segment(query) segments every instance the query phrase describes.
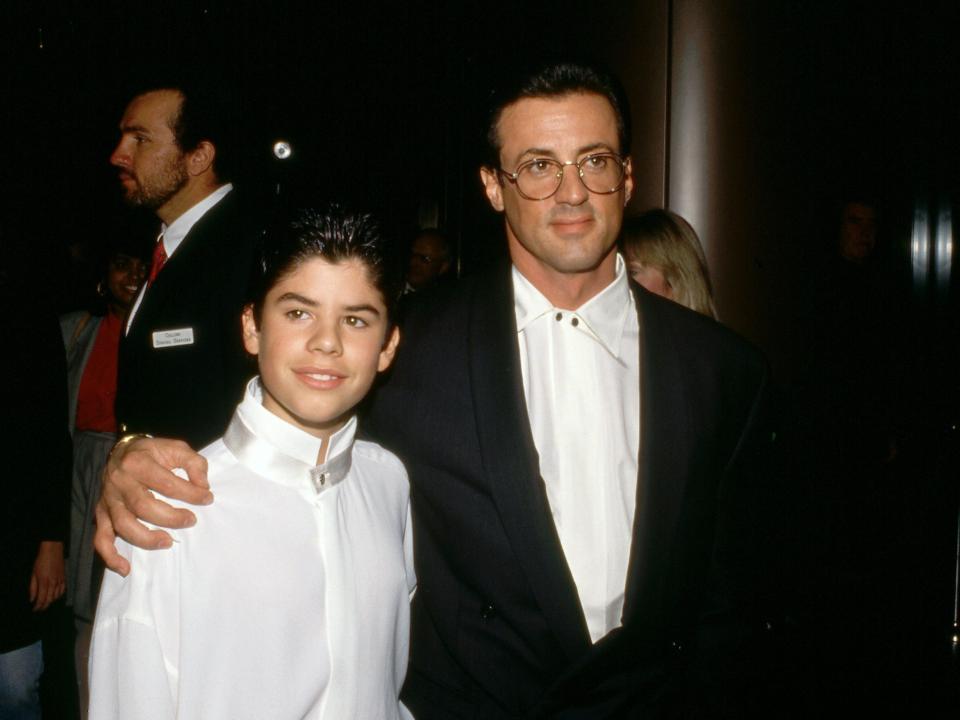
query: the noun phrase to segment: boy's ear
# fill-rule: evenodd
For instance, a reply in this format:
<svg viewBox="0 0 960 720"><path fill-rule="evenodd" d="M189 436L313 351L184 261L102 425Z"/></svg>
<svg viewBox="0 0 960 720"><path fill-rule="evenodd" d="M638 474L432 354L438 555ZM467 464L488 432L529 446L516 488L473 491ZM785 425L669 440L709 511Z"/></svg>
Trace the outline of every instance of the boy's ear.
<svg viewBox="0 0 960 720"><path fill-rule="evenodd" d="M390 332L379 355L378 366L378 372L383 372L391 365L395 356L400 337L399 327L395 325Z"/></svg>
<svg viewBox="0 0 960 720"><path fill-rule="evenodd" d="M253 355L257 355L259 351L259 332L257 328L252 305L246 305L242 313L242 329L244 346L247 352Z"/></svg>

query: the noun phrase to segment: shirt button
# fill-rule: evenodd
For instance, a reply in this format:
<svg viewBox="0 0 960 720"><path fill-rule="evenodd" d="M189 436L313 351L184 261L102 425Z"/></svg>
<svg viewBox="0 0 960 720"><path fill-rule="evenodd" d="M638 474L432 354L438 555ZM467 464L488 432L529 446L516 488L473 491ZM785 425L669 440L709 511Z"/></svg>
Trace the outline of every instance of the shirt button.
<svg viewBox="0 0 960 720"><path fill-rule="evenodd" d="M576 327L579 325L579 321L577 317L573 318L571 322L572 326Z"/></svg>
<svg viewBox="0 0 960 720"><path fill-rule="evenodd" d="M561 321L563 316L561 315L563 314L558 312L555 317L556 321Z"/></svg>
<svg viewBox="0 0 960 720"><path fill-rule="evenodd" d="M492 603L486 603L482 608L480 614L481 619L485 621L491 620L497 616L497 610Z"/></svg>

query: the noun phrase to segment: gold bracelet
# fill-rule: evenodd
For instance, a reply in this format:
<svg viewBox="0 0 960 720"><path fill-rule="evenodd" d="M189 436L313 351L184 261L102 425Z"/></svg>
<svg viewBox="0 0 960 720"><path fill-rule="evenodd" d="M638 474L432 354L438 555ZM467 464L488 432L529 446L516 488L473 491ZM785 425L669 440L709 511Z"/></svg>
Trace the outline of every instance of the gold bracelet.
<svg viewBox="0 0 960 720"><path fill-rule="evenodd" d="M108 454L108 460L112 457L116 449L135 440L144 438L151 439L155 436L145 433L126 433L119 438L115 443Z"/></svg>

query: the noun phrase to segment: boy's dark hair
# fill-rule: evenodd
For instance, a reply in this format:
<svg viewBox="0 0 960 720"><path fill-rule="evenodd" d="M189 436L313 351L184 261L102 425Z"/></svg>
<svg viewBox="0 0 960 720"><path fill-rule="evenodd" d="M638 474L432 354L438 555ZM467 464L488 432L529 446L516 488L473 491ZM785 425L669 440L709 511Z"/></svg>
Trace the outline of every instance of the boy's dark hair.
<svg viewBox="0 0 960 720"><path fill-rule="evenodd" d="M391 251L378 223L370 213L350 212L335 204L322 208L297 210L277 222L263 234L257 260L249 286L248 303L253 306L254 317L259 324L266 295L283 277L311 258L319 257L334 264L351 259L359 260L365 268L371 283L381 293L390 325L394 322L402 281L395 255Z"/></svg>
<svg viewBox="0 0 960 720"><path fill-rule="evenodd" d="M486 166L493 168L499 167L500 139L498 129L500 119L505 108L522 99L531 98L558 98L569 94L590 93L602 96L611 104L616 118L620 155L628 155L630 151L631 136L629 107L624 91L618 80L612 74L593 65L566 61L537 65L522 72L504 83L492 93L488 107L486 133Z"/></svg>

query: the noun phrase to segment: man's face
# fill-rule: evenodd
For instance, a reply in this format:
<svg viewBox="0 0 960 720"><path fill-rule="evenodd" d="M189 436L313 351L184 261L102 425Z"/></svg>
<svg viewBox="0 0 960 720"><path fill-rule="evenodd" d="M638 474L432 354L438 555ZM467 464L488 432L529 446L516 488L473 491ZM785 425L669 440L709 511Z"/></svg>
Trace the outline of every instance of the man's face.
<svg viewBox="0 0 960 720"><path fill-rule="evenodd" d="M496 210L505 212L508 242L511 258L520 271L536 285L538 279L594 272L606 261L613 268L614 246L620 229L624 206L634 186L629 161L623 188L611 194L593 194L582 183L574 165L565 166L561 186L553 196L539 201L524 199L509 180L501 184L494 172L485 168L481 173L488 199ZM501 168L512 173L521 163L537 158L547 158L563 162L578 161L588 155L601 152L620 153L615 112L606 98L593 93L576 93L553 98L524 98L504 108L498 126Z"/></svg>
<svg viewBox="0 0 960 720"><path fill-rule="evenodd" d="M110 159L111 164L120 170L119 175L128 204L159 210L186 185L188 178L186 154L178 147L171 125L180 108L181 96L174 90L157 90L137 97L128 105L120 124L121 138Z"/></svg>
<svg viewBox="0 0 960 720"><path fill-rule="evenodd" d="M421 289L429 285L446 272L449 268L446 245L442 239L434 235L426 234L416 238L411 247L407 276L407 281L414 289Z"/></svg>
<svg viewBox="0 0 960 720"><path fill-rule="evenodd" d="M870 206L854 202L846 205L842 213L840 237L840 253L845 259L855 262L861 262L867 259L872 253L875 247L877 226L876 219L876 211Z"/></svg>

